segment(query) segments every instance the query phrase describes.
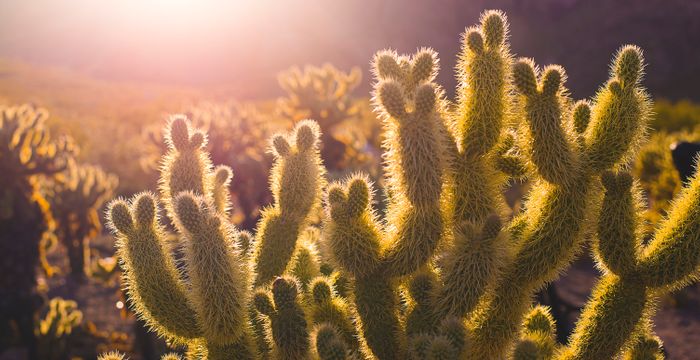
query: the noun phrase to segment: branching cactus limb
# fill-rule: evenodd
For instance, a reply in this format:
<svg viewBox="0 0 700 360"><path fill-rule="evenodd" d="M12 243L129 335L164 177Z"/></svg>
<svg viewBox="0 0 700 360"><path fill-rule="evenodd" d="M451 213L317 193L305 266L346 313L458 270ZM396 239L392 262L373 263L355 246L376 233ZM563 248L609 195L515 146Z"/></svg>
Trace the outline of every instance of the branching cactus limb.
<svg viewBox="0 0 700 360"><path fill-rule="evenodd" d="M277 278L272 285L272 300L268 292L258 291L254 297L254 303L257 311L269 318L269 335L274 345L272 353L273 359L288 360L306 359L309 355L310 345L309 332L304 312L298 299L298 286L295 278Z"/></svg>
<svg viewBox="0 0 700 360"><path fill-rule="evenodd" d="M212 168L211 161L204 149L207 139L204 133L193 128L188 120L183 116L176 115L172 117L166 129L165 137L169 152L163 157L163 163L161 168L160 187L161 198L170 218L181 231L182 229L174 213L174 199L181 192L189 191L196 195L210 197L214 186L214 177L210 175Z"/></svg>
<svg viewBox="0 0 700 360"><path fill-rule="evenodd" d="M458 107L452 117L452 124L459 153L451 166L451 172L454 176L453 193L454 209L453 220L458 227L466 221L479 226L491 214L501 212L504 202L500 192L505 179L494 168L488 156L502 135L506 114L510 110L511 70L512 57L507 40L508 27L505 15L497 11L487 11L482 15L480 27L467 29L463 37L463 43L457 68L460 85L458 89ZM505 161L517 167L517 158L511 158ZM504 155L508 149L504 149L500 155Z"/></svg>
<svg viewBox="0 0 700 360"><path fill-rule="evenodd" d="M180 343L186 343L190 340L201 336L202 332L197 321L194 309L186 294L186 289L165 242L165 233L156 216L157 210L154 195L147 193L137 195L130 203L119 199L111 204L108 211L111 229L117 234L117 250L123 272L123 278L129 298L136 313L145 320L148 325L160 335Z"/></svg>
<svg viewBox="0 0 700 360"><path fill-rule="evenodd" d="M437 59L433 50L423 49L410 58L397 56L388 52L379 53L375 58L375 71L377 79L374 99L376 111L380 114L385 127L385 166L388 190L392 195L389 201L387 216L388 247L384 256L387 271L396 276L407 275L421 267L433 255L443 232L443 216L440 206L443 180L447 139L440 113L442 109L442 92L433 82L437 72Z"/></svg>
<svg viewBox="0 0 700 360"><path fill-rule="evenodd" d="M599 243L597 248L599 259L608 272L596 286L592 299L585 308L574 333L572 342L567 352L561 357L568 359L592 359L612 357L619 353L638 329L645 324L643 319L649 318L654 307L653 300L658 294L671 290L694 279L700 259L700 180L696 176L683 190L670 209L668 218L663 221L649 244L642 249L638 217L639 199L633 196L631 178L627 173L618 174L606 173L603 178L606 191L603 207L611 211L600 216L598 233Z"/></svg>
<svg viewBox="0 0 700 360"><path fill-rule="evenodd" d="M447 199L453 202L448 208L452 212L449 233L451 238L439 264L442 270L441 285L435 297L435 305L441 317L449 315L462 317L473 311L490 284L494 282L509 253L506 233L500 233L501 223L500 218L505 209L505 202L501 193L506 177L497 170L498 162L512 173L522 173L523 166L519 158L510 151L514 144L513 135L507 136L503 130L506 113L511 109L511 70L511 57L506 39L508 28L505 16L498 11L487 11L482 15L480 27L468 29L463 38L463 46L458 67L458 77L460 84L458 91L458 108L452 115L456 143L459 154L450 162Z"/></svg>
<svg viewBox="0 0 700 360"><path fill-rule="evenodd" d="M532 292L552 279L568 265L580 248L584 237L584 226L591 213L591 198L596 197L595 180L600 171L619 165L624 161L628 151L619 152L610 150L614 155L602 163L590 157L589 152L600 146L623 147L627 150L641 136L649 111L637 111L648 107L648 101L638 79L634 82L627 81L628 92L636 95L631 97L607 96L610 86L603 88L596 98L586 136L593 133L610 141L597 141L582 152L577 151L575 131L569 130L573 122L564 116L570 116L571 111L561 111L569 101L560 86L564 76L557 67L548 67L538 79L531 63L527 61L519 61L514 67L514 79L524 105L529 137L532 144L530 158L541 177L530 194L524 215L527 225L518 233L521 239L512 263L506 267L496 286L494 297L484 309L474 316L475 355L485 358L499 358L509 347ZM634 55L641 64L641 55L636 48L625 48L615 60L614 65ZM627 67L616 66L608 84L618 82L624 76L631 76L619 69ZM603 127L609 131L615 131L615 126L631 130L609 135L590 130L591 126ZM543 154L535 156L534 152L553 152L549 158ZM608 113L617 110L615 117L595 115ZM608 122L625 122L628 124L604 125ZM539 106L527 106L534 100ZM564 167L559 164L568 164L571 168ZM559 118L551 114L562 114Z"/></svg>
<svg viewBox="0 0 700 360"><path fill-rule="evenodd" d="M512 356L513 360L548 360L553 358L556 347L556 326L548 308L540 306L537 306L530 311L523 321L523 326L521 338L517 343L514 349Z"/></svg>
<svg viewBox="0 0 700 360"><path fill-rule="evenodd" d="M191 298L205 338L212 344L225 345L235 342L244 335L247 329L247 319L245 315L245 308L248 302L248 274L237 249L230 250L235 237L234 229L219 217L212 204L207 202L204 198L194 196L190 193L181 193L175 200L175 213L185 229L185 253L191 285Z"/></svg>
<svg viewBox="0 0 700 360"><path fill-rule="evenodd" d="M271 172L271 186L275 202L274 206L265 210L258 228L254 254L255 278L254 284L258 286L268 283L278 276L282 275L295 250L298 236L305 226L310 213L319 203L325 170L321 165L317 142L320 135L318 125L312 121L303 121L298 123L290 136L277 135L273 138L272 145L276 160Z"/></svg>
<svg viewBox="0 0 700 360"><path fill-rule="evenodd" d="M325 323L317 327L314 335L316 352L319 360L344 360L350 358L350 353L340 335L332 325Z"/></svg>
<svg viewBox="0 0 700 360"><path fill-rule="evenodd" d="M360 320L359 328L369 349L363 349L368 356L375 356L380 359L400 359L403 355L403 330L399 321L397 287L391 277L385 273L382 261L382 233L378 220L370 208L371 192L367 180L361 177L353 177L344 184L334 184L329 187L327 198L327 210L328 214L325 228L328 246L334 262L354 277L354 301Z"/></svg>
<svg viewBox="0 0 700 360"><path fill-rule="evenodd" d="M499 217L495 214L487 218L481 231L476 235L473 226L466 223L461 227L455 229L454 244L443 260L442 285L432 305L436 305L437 313L442 316L450 315L462 317L474 310L488 286L496 280L499 270L507 259L510 251L505 234L501 234L501 222Z"/></svg>
<svg viewBox="0 0 700 360"><path fill-rule="evenodd" d="M626 161L634 154L643 138L651 107L651 103L645 90L640 85L643 74L644 62L641 51L637 46L628 45L621 48L616 55L612 67L610 81L596 93L589 123L585 133L585 155L590 171L598 172L611 168Z"/></svg>
<svg viewBox="0 0 700 360"><path fill-rule="evenodd" d="M354 316L348 303L336 294L331 284L331 280L325 277L317 277L312 282L310 286L310 294L312 298L310 302L310 319L313 324L319 326L323 324L327 324L331 325L342 339L345 347L359 354L360 345L359 340L355 325L352 321Z"/></svg>

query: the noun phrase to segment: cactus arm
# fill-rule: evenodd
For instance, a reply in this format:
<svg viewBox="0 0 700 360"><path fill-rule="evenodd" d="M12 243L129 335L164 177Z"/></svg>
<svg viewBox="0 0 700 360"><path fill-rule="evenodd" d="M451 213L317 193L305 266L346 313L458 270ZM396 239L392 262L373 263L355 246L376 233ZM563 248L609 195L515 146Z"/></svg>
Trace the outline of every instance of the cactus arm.
<svg viewBox="0 0 700 360"><path fill-rule="evenodd" d="M636 271L637 257L640 246L637 231L639 219L636 215L640 210L639 201L634 199L630 190L633 181L629 174L623 173L616 175L611 172L605 172L602 177L602 182L606 190L600 213L601 213L598 223L598 241L594 242L594 254L599 258L598 262L610 271L619 275L631 274Z"/></svg>
<svg viewBox="0 0 700 360"><path fill-rule="evenodd" d="M621 48L616 55L612 66L611 77L607 84L599 90L594 100L595 104L590 115L590 120L585 133L585 155L592 170L598 172L608 169L626 160L636 149L644 135L646 123L650 115L651 104L645 91L640 85L644 67L641 49L635 46L629 45Z"/></svg>
<svg viewBox="0 0 700 360"><path fill-rule="evenodd" d="M214 183L212 191L213 201L216 211L225 215L229 213L231 206L229 188L233 174L230 167L223 165L219 165L214 170Z"/></svg>
<svg viewBox="0 0 700 360"><path fill-rule="evenodd" d="M382 262L386 263L387 271L396 276L406 275L416 270L430 258L437 247L443 231L443 218L440 208L440 199L447 141L440 116L441 104L441 92L432 82L437 72L437 60L432 50L422 50L413 56L400 78L394 78L399 59L387 53L378 54L374 61L378 81L375 86L375 108L381 115L386 131L386 159L385 166L389 191L394 194L388 207L387 222L390 227L387 231L389 245L383 256Z"/></svg>
<svg viewBox="0 0 700 360"><path fill-rule="evenodd" d="M174 116L167 125L165 137L169 150L163 158L163 164L161 168L160 187L161 199L169 217L180 231L184 230L178 221L174 211L174 200L180 192L188 191L200 196L211 197L213 186L213 176L208 176L212 169L211 161L203 148L206 144L206 135L198 130L193 129L189 121L183 116Z"/></svg>
<svg viewBox="0 0 700 360"><path fill-rule="evenodd" d="M344 360L349 358L349 352L346 345L343 341L340 335L332 325L326 323L318 326L314 335L316 351L320 360Z"/></svg>
<svg viewBox="0 0 700 360"><path fill-rule="evenodd" d="M203 198L194 196L190 193L183 193L175 199L175 211L179 222L184 226L186 239L185 254L192 288L191 299L204 335L208 343L224 345L236 342L243 334L247 326L246 310L248 285L247 270L241 263L237 249L232 250L235 234L217 214L212 205Z"/></svg>
<svg viewBox="0 0 700 360"><path fill-rule="evenodd" d="M455 237L455 246L448 254L444 262L442 279L444 284L439 291L435 301L438 311L442 315L450 314L454 316L462 317L473 311L489 284L495 281L505 257L509 250L503 235L500 234L501 222L498 216L493 215L486 220L483 228L477 236L470 225L465 225L460 229Z"/></svg>
<svg viewBox="0 0 700 360"><path fill-rule="evenodd" d="M700 178L696 175L680 193L669 210L668 218L663 221L649 244L644 250L639 266L641 273L651 287L672 289L694 278L700 262Z"/></svg>
<svg viewBox="0 0 700 360"><path fill-rule="evenodd" d="M530 154L531 160L535 165L540 176L550 183L565 185L574 178L571 174L579 171L579 160L570 143L571 133L562 124L563 107L566 101L563 95L563 88L562 84L565 80L564 70L557 66L550 66L544 69L538 85L534 66L530 60L520 60L513 66L514 82L519 92L523 103L529 138L527 142L530 147Z"/></svg>
<svg viewBox="0 0 700 360"><path fill-rule="evenodd" d="M156 207L153 195L145 193L136 197L129 206L125 201L117 200L109 206L110 227L117 236L117 251L119 256L128 295L137 314L145 320L148 325L160 335L184 343L191 339L201 336L201 330L195 316L195 312L188 299L185 286L180 279L179 274L164 242L164 231L156 218Z"/></svg>
<svg viewBox="0 0 700 360"><path fill-rule="evenodd" d="M628 340L631 333L635 330L647 307L648 294L645 286L641 279L629 277L621 278L614 274L604 275L596 286L590 300L584 309L578 322L569 347L559 359L610 359L614 357Z"/></svg>
<svg viewBox="0 0 700 360"><path fill-rule="evenodd" d="M303 121L297 124L290 138L296 142L291 146L286 136L279 135L273 138L273 147L276 158L271 174L271 188L276 201L274 206L264 211L257 233L254 252L255 286L267 283L283 273L293 255L299 235L306 223L310 213L317 205L323 185L324 170L319 156L317 140L320 135L318 125L311 121Z"/></svg>
<svg viewBox="0 0 700 360"><path fill-rule="evenodd" d="M360 323L359 327L369 348L364 351L382 360L395 359L404 359L405 340L397 312L398 305L397 289L386 276L378 275L356 278L354 285L355 305L360 318Z"/></svg>

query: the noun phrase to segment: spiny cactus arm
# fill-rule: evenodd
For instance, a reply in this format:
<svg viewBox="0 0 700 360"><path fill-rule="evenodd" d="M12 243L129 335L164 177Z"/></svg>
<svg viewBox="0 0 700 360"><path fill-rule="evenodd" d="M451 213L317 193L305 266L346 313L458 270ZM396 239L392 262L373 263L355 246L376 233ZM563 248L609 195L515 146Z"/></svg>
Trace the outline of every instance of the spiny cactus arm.
<svg viewBox="0 0 700 360"><path fill-rule="evenodd" d="M231 343L223 345L206 342L205 347L199 357L195 356L188 356L188 359L225 360L252 360L260 358L256 352L255 344L251 335L246 331L242 336L235 341Z"/></svg>
<svg viewBox="0 0 700 360"><path fill-rule="evenodd" d="M381 274L372 274L365 277L356 278L354 284L355 305L359 316L359 328L368 347L362 351L369 357L373 356L381 360L396 359L405 359L405 336L399 320L398 308L399 304L396 287L389 278Z"/></svg>
<svg viewBox="0 0 700 360"><path fill-rule="evenodd" d="M317 326L314 332L315 346L316 351L320 360L342 360L349 359L349 352L346 345L342 339L342 338L333 325L326 323Z"/></svg>
<svg viewBox="0 0 700 360"><path fill-rule="evenodd" d="M460 317L446 317L441 323L438 330L438 333L447 338L455 349L460 354L460 358L466 357L465 351L468 345L467 340L469 336L469 331L465 324L464 320Z"/></svg>
<svg viewBox="0 0 700 360"><path fill-rule="evenodd" d="M580 100L575 103L573 109L573 122L574 128L577 134L581 135L585 134L586 131L590 122L591 112L591 107L588 101L584 100Z"/></svg>
<svg viewBox="0 0 700 360"><path fill-rule="evenodd" d="M634 153L643 136L650 114L651 103L648 96L640 83L643 75L644 64L641 49L635 46L628 45L621 48L616 55L612 67L611 76L606 85L600 89L595 97L595 102L585 134L585 151L588 165L592 171L599 172L625 162L630 155Z"/></svg>
<svg viewBox="0 0 700 360"><path fill-rule="evenodd" d="M548 360L553 358L556 348L556 329L553 318L550 313L549 308L541 306L537 306L530 311L526 316L523 322L523 331L520 339L514 348L512 358L515 360Z"/></svg>
<svg viewBox="0 0 700 360"><path fill-rule="evenodd" d="M219 216L213 205L204 198L190 193L181 193L174 201L175 212L179 222L183 226L186 239L185 253L189 276L192 287L191 298L204 335L208 343L226 345L234 342L241 338L247 327L246 311L249 281L246 266L240 261L241 257L237 249L233 248L235 234L234 229Z"/></svg>
<svg viewBox="0 0 700 360"><path fill-rule="evenodd" d="M342 337L344 345L355 352L359 351L358 335L352 320L353 316L347 302L336 294L331 283L331 279L324 277L317 277L312 282L310 286L310 293L311 297L310 306L310 319L312 324L317 325L321 325L325 323L332 325Z"/></svg>
<svg viewBox="0 0 700 360"><path fill-rule="evenodd" d="M183 359L179 354L175 353L169 353L167 354L163 354L165 355L161 356L161 360L183 360Z"/></svg>
<svg viewBox="0 0 700 360"><path fill-rule="evenodd" d="M645 284L637 277L619 277L613 274L608 274L601 277L579 319L567 349L560 354L557 359L611 359L618 354L638 325L640 320L648 309L648 294Z"/></svg>
<svg viewBox="0 0 700 360"><path fill-rule="evenodd" d="M257 233L257 239L255 243L254 262L256 276L254 284L261 285L269 282L283 273L296 248L297 239L311 212L318 204L324 183L323 178L325 171L321 163L317 144L320 134L318 126L315 122L309 120L298 123L290 136L278 135L273 138L273 148L276 158L271 174L271 188L276 202L275 206L264 211ZM294 140L294 146L290 145L289 140Z"/></svg>
<svg viewBox="0 0 700 360"><path fill-rule="evenodd" d="M526 143L530 150L530 158L542 178L554 184L567 185L579 171L579 159L570 142L572 135L564 126L562 117L566 100L564 95L563 84L565 80L564 70L557 66L549 66L544 69L538 82L534 65L530 59L521 59L513 65L513 76L516 87L521 96L528 130Z"/></svg>
<svg viewBox="0 0 700 360"><path fill-rule="evenodd" d="M215 168L213 173L214 179L212 191L214 205L217 212L224 215L228 214L231 208L229 187L233 177L233 173L230 167L224 165L220 165Z"/></svg>
<svg viewBox="0 0 700 360"><path fill-rule="evenodd" d="M601 216L598 222L598 241L593 243L594 253L599 259L600 264L614 273L620 275L628 275L636 270L637 257L639 245L637 230L638 219L636 213L640 210L638 204L633 197L631 189L634 180L628 173L619 173L605 172L602 177L602 182L606 190L605 195L600 212Z"/></svg>
<svg viewBox="0 0 700 360"><path fill-rule="evenodd" d="M120 200L112 202L109 207L109 226L117 237L117 251L123 271L125 286L135 312L146 321L149 326L162 336L184 343L202 334L193 309L186 294L186 289L180 278L174 262L165 243L164 230L157 219L157 211L154 195L147 193L143 193L135 197L130 203Z"/></svg>
<svg viewBox="0 0 700 360"><path fill-rule="evenodd" d="M665 357L662 351L662 341L656 336L646 333L635 338L635 344L623 354L622 360L663 360Z"/></svg>
<svg viewBox="0 0 700 360"><path fill-rule="evenodd" d="M439 321L443 318L435 310L433 306L435 301L434 297L438 281L437 274L431 269L422 269L412 275L408 285L408 291L413 301L409 304L409 308L406 316L405 323L406 335L409 337L422 333L433 333L438 329Z"/></svg>
<svg viewBox="0 0 700 360"><path fill-rule="evenodd" d="M498 142L507 108L508 92L510 77L510 68L512 60L506 40L508 33L507 21L503 13L491 10L483 13L480 20L480 28L467 29L463 37L462 50L459 55L458 76L460 83L458 99L460 106L457 114L456 125L461 150L464 155L473 158L487 153Z"/></svg>
<svg viewBox="0 0 700 360"><path fill-rule="evenodd" d="M700 263L700 177L696 174L682 190L673 203L668 213L668 217L661 223L651 242L645 248L639 264L639 270L648 285L655 288L662 287L668 289L672 289L693 279Z"/></svg>
<svg viewBox="0 0 700 360"><path fill-rule="evenodd" d="M527 221L525 228L520 230L519 247L511 260L503 269L495 285L493 299L473 317L474 337L474 345L470 351L478 358L493 359L505 356L503 351L508 348L516 335L524 313L527 309L532 292L554 277L566 266L570 263L583 242L582 230L588 211L589 179L579 178L576 183L566 187L558 186L542 181L536 184L531 191L524 217Z"/></svg>
<svg viewBox="0 0 700 360"><path fill-rule="evenodd" d="M174 214L174 200L180 192L189 191L196 195L203 196L210 199L212 195L214 177L210 175L212 169L212 165L208 155L203 149L206 144L206 135L202 132L193 128L185 116L177 115L172 117L166 129L165 137L169 152L163 157L163 163L161 168L160 187L161 199L170 218L180 231L184 230Z"/></svg>
<svg viewBox="0 0 700 360"><path fill-rule="evenodd" d="M309 332L304 312L297 298L298 286L296 280L290 277L280 277L275 280L272 285L272 295L274 302L274 310L270 307L269 298L265 302L260 295L256 295L255 301L257 309L270 318L270 332L274 344L272 354L275 359L302 359L307 358L310 350L310 341Z"/></svg>
<svg viewBox="0 0 700 360"><path fill-rule="evenodd" d="M368 180L361 176L352 177L344 184L331 184L327 193L327 220L325 226L326 242L335 263L341 268L354 276L365 276L375 272L380 265L381 245L382 234L378 220L370 208L372 192Z"/></svg>
<svg viewBox="0 0 700 360"><path fill-rule="evenodd" d="M397 67L399 59L389 59L386 54L377 57L375 67L378 78L375 87L375 109L381 114L386 130L386 160L385 165L389 190L394 194L388 208L387 222L390 226L388 247L383 260L392 274L397 276L409 274L424 264L432 255L437 246L443 230L443 224L440 203L447 140L440 115L442 108L441 91L431 82L437 70L437 60L433 51L423 50L412 57L409 68L402 71L403 76L400 80L384 76L384 63L393 61Z"/></svg>
<svg viewBox="0 0 700 360"><path fill-rule="evenodd" d="M306 292L312 279L320 275L319 255L312 238L310 238L313 229L309 227L301 237L293 256L288 265L285 273L295 277L298 281L302 292Z"/></svg>
<svg viewBox="0 0 700 360"><path fill-rule="evenodd" d="M467 224L457 228L453 248L448 250L444 261L442 277L443 285L435 299L438 312L442 315L450 315L462 317L473 311L489 284L495 280L509 250L507 241L501 233L501 221L495 214L487 218L480 232L476 233L471 225Z"/></svg>

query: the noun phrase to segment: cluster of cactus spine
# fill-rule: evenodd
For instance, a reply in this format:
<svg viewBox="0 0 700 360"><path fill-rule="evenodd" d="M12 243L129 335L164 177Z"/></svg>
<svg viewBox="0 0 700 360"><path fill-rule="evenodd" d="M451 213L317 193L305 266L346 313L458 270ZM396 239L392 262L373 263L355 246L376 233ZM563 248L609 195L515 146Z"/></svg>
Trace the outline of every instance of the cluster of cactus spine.
<svg viewBox="0 0 700 360"><path fill-rule="evenodd" d="M112 196L118 182L117 176L104 172L100 167L81 164L71 161L68 169L48 186L49 198L54 216L57 222L57 234L67 249L71 275L80 278L88 274L90 270L90 250L89 246L90 238L96 236L101 229L100 219L98 212L103 204Z"/></svg>
<svg viewBox="0 0 700 360"><path fill-rule="evenodd" d="M28 105L10 107L0 107L0 191L0 274L0 296L3 300L3 307L0 311L0 326L12 332L11 320L16 323L14 328L19 328L22 341L30 350L30 356L36 356L36 349L33 320L35 312L40 305L35 292L37 272L39 265L50 271L48 264L43 256L52 237L51 233L55 228L55 222L48 202L41 191L42 183L65 169L73 151L72 143L65 138L53 139L46 125L48 114L45 110Z"/></svg>
<svg viewBox="0 0 700 360"><path fill-rule="evenodd" d="M461 83L456 104L450 104L434 80L438 69L437 55L430 49L422 49L412 56L402 56L382 50L374 59L375 87L374 102L385 129L386 216L382 220L372 207L376 191L363 174L327 186L324 197L325 213L320 239L305 229L325 187L318 149L319 128L311 120L298 123L290 136L273 136L272 147L276 157L270 180L276 203L265 211L255 236L235 230L227 220L227 197L219 192L232 176L226 167L213 167L202 147L207 138L179 117L169 124L170 149L164 163L160 200L183 240L187 280L180 275L165 243L155 195L147 193L112 203L109 214L115 231L130 296L137 312L158 332L177 344L186 344L192 358L367 359L551 359L660 358L659 344L650 323L655 295L688 284L700 262L700 179L694 178L680 196L648 245L642 245L638 224L639 201L631 176L623 172L644 135L650 104L640 83L644 66L640 49L625 45L614 58L610 79L591 101L573 102L564 86L564 69L551 65L539 70L530 59L514 60L507 43L507 24L504 14L490 10L482 15L480 26L467 30L457 72ZM556 344L555 323L546 308L532 305L532 294L567 268L589 237L595 237L594 254L605 274L596 287L568 346ZM507 180L528 177L533 185L523 212L510 219L502 193Z"/></svg>

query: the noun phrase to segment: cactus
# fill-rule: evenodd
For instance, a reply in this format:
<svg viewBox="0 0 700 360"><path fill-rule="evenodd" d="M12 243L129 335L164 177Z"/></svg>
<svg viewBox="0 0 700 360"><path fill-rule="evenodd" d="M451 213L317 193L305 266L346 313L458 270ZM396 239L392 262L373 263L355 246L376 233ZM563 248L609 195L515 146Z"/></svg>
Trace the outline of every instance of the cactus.
<svg viewBox="0 0 700 360"><path fill-rule="evenodd" d="M650 325L655 297L691 282L700 259L700 181L696 177L681 193L648 245L641 245L640 196L632 177L624 172L642 140L651 103L640 83L644 65L640 49L625 45L614 58L610 78L593 100L573 101L565 88L565 70L553 65L539 70L530 59L513 60L507 41L508 27L504 14L488 10L477 27L466 29L458 70L460 85L456 104L451 104L434 80L438 70L437 53L426 48L409 57L382 50L374 58L375 87L373 101L384 127L386 214L382 218L375 209L376 190L365 174L356 174L326 186L318 149L319 125L309 120L299 122L289 135L276 135L271 140L275 161L270 178L274 203L264 211L255 235L235 229L228 220L229 200L223 191L232 175L227 167L214 168L204 147L206 136L180 117L168 124L169 148L162 171L160 200L149 192L112 203L109 214L116 235L129 296L136 310L156 332L175 343L187 345L191 358L374 359L601 359L618 357L657 358L661 356ZM532 305L532 294L567 268L589 237L595 238L592 251L604 272L567 346L556 344L555 323L546 308ZM513 178L528 178L533 184L524 210L512 217L501 193L505 185ZM182 239L185 257L182 277L164 240L165 230L157 216L160 202ZM310 223L324 187L322 229Z"/></svg>
<svg viewBox="0 0 700 360"><path fill-rule="evenodd" d="M53 139L46 126L48 114L45 110L28 105L13 107L0 107L0 167L2 174L0 178L0 271L0 296L4 303L0 318L0 326L10 329L9 321L15 321L19 330L22 343L30 349L30 356L35 357L34 314L42 303L37 300L36 288L37 269L41 264L48 273L51 269L43 256L54 237L55 223L50 206L41 189L44 179L50 179L65 169L74 149L68 138Z"/></svg>
<svg viewBox="0 0 700 360"><path fill-rule="evenodd" d="M214 163L230 166L237 176L236 181L230 182L229 188L233 196L235 222L243 229L253 229L259 217L263 205L270 201L271 194L268 188L258 185L264 182L272 164L270 157L265 154L266 148L263 144L277 126L272 123L269 116L261 112L252 104L231 101L222 103L204 102L188 107L184 111L193 125L208 132L207 148ZM163 142L164 134L161 124L157 123L143 129L142 136L146 142L145 150L141 162L142 167L149 172L157 170L161 153L167 150L167 145Z"/></svg>
<svg viewBox="0 0 700 360"><path fill-rule="evenodd" d="M327 168L332 171L342 170L349 161L348 156L358 149L351 149L352 144L344 141L338 133L340 129L339 125L348 120L357 121L359 117L361 108L349 94L360 84L361 78L360 68L354 68L348 73L342 72L329 63L319 67L307 66L302 70L297 67L293 67L279 74L278 81L281 88L287 92L287 96L279 99L277 109L282 117L296 122L305 119L315 119L323 131L321 139L321 156Z"/></svg>
<svg viewBox="0 0 700 360"><path fill-rule="evenodd" d="M77 278L82 278L89 274L90 256L89 244L90 238L96 236L101 229L101 224L99 220L98 211L107 200L112 197L113 190L116 188L118 181L115 175L105 173L99 167L86 165L79 165L72 161L62 176L57 176L56 180L47 185L52 210L57 223L57 234L68 251L68 255L71 275Z"/></svg>
<svg viewBox="0 0 700 360"><path fill-rule="evenodd" d="M83 315L81 311L77 309L77 304L75 301L67 300L58 297L50 299L49 308L44 318L40 321L35 330L38 339L37 350L39 358L50 360L61 360L69 349L69 345L68 341L73 329L80 325L82 321Z"/></svg>

